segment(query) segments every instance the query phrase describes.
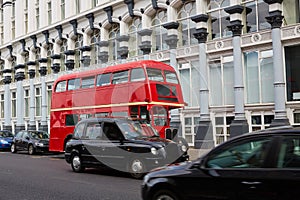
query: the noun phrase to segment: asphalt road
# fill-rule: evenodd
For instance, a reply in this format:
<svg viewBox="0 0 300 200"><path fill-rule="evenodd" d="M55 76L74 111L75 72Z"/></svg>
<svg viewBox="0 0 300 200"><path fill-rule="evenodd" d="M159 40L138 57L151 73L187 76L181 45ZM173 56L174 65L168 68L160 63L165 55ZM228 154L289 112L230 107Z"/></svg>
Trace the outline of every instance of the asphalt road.
<svg viewBox="0 0 300 200"><path fill-rule="evenodd" d="M88 169L83 173L74 173L69 164L66 163L62 154L54 155L35 155L31 156L26 153L21 153L13 154L9 152L0 151L0 200L71 200L111 200L140 200L141 198L140 189L142 180L136 180L130 177L129 175L110 170L98 169Z"/></svg>

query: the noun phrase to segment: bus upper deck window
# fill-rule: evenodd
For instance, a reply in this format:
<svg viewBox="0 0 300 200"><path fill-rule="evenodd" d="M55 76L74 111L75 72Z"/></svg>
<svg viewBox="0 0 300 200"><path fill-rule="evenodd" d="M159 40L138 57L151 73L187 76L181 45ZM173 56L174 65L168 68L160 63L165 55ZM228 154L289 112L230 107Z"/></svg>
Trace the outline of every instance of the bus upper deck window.
<svg viewBox="0 0 300 200"><path fill-rule="evenodd" d="M141 81L145 80L145 76L144 72L142 68L134 68L136 69L132 69L131 72L130 81L132 82L137 81Z"/></svg>
<svg viewBox="0 0 300 200"><path fill-rule="evenodd" d="M70 79L68 82L68 90L75 90L80 88L80 79L78 78L76 79Z"/></svg>
<svg viewBox="0 0 300 200"><path fill-rule="evenodd" d="M110 81L111 73L107 73L109 74L101 74L97 76L97 81L96 85L99 86L109 85L110 83Z"/></svg>
<svg viewBox="0 0 300 200"><path fill-rule="evenodd" d="M61 92L66 91L66 81L62 81L58 83L57 84L55 90L55 92Z"/></svg>
<svg viewBox="0 0 300 200"><path fill-rule="evenodd" d="M175 72L167 71L165 71L166 82L177 84L178 84L178 80Z"/></svg>
<svg viewBox="0 0 300 200"><path fill-rule="evenodd" d="M92 77L88 77L86 78L82 78L81 88L90 88L94 87L94 79L96 78Z"/></svg>
<svg viewBox="0 0 300 200"><path fill-rule="evenodd" d="M157 81L164 82L164 77L163 79L162 71L160 69L148 68L147 67L147 71L148 79L153 81Z"/></svg>
<svg viewBox="0 0 300 200"><path fill-rule="evenodd" d="M114 73L113 74L112 84L118 84L126 82L128 82L128 70L124 71L122 71Z"/></svg>

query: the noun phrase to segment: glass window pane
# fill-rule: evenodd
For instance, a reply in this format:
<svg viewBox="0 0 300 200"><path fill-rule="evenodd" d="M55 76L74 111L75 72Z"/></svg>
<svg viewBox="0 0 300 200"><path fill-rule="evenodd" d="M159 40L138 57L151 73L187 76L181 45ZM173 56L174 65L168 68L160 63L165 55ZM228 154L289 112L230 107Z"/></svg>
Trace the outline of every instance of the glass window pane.
<svg viewBox="0 0 300 200"><path fill-rule="evenodd" d="M147 68L147 73L149 81L150 80L163 82L164 80L162 73L163 72L159 69L149 68Z"/></svg>
<svg viewBox="0 0 300 200"><path fill-rule="evenodd" d="M110 83L110 79L111 75L110 73L108 74L101 74L97 76L97 86L102 86L111 84Z"/></svg>
<svg viewBox="0 0 300 200"><path fill-rule="evenodd" d="M259 101L259 85L258 58L258 53L256 52L246 52L248 53L244 53L245 66L246 78L246 83L247 99L247 103L258 103Z"/></svg>
<svg viewBox="0 0 300 200"><path fill-rule="evenodd" d="M175 72L167 71L165 71L166 82L177 84L178 84L178 80Z"/></svg>
<svg viewBox="0 0 300 200"><path fill-rule="evenodd" d="M113 73L112 84L118 84L126 82L128 82L128 70L124 71Z"/></svg>
<svg viewBox="0 0 300 200"><path fill-rule="evenodd" d="M144 81L145 79L145 74L143 69L141 68L136 68L131 70L131 74L130 78L131 82L138 81Z"/></svg>
<svg viewBox="0 0 300 200"><path fill-rule="evenodd" d="M90 88L94 87L94 79L96 78L92 77L88 77L86 78L82 78L81 88Z"/></svg>
<svg viewBox="0 0 300 200"><path fill-rule="evenodd" d="M66 91L66 81L62 81L58 83L55 90L57 92L61 92Z"/></svg>
<svg viewBox="0 0 300 200"><path fill-rule="evenodd" d="M68 90L73 90L81 88L80 87L80 79L79 78L77 79L72 79L68 81Z"/></svg>
<svg viewBox="0 0 300 200"><path fill-rule="evenodd" d="M222 105L222 79L221 68L221 64L219 63L214 63L209 65L210 73L210 79L211 93L210 91L211 99L211 105Z"/></svg>

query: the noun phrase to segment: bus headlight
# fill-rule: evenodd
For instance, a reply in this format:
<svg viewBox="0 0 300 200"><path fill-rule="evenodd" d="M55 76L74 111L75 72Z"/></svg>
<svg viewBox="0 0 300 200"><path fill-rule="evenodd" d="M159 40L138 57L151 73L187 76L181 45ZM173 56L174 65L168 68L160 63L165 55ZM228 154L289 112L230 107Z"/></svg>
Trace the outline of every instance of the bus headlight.
<svg viewBox="0 0 300 200"><path fill-rule="evenodd" d="M151 149L151 153L154 155L158 155L158 150L156 148L152 147Z"/></svg>

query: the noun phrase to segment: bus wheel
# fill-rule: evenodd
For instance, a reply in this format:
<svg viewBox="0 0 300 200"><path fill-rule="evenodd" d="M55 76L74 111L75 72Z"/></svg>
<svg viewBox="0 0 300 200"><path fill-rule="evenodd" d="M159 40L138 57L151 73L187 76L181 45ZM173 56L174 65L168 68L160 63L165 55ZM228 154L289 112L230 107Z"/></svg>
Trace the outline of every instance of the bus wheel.
<svg viewBox="0 0 300 200"><path fill-rule="evenodd" d="M79 172L83 172L85 169L82 165L81 157L77 154L73 154L72 157L71 162L71 166L73 171L79 173Z"/></svg>
<svg viewBox="0 0 300 200"><path fill-rule="evenodd" d="M143 177L146 171L146 167L144 163L141 159L137 158L132 159L129 163L129 170L130 174L133 178L140 179Z"/></svg>
<svg viewBox="0 0 300 200"><path fill-rule="evenodd" d="M12 153L16 153L17 151L16 147L14 143L12 143L11 147L11 151Z"/></svg>
<svg viewBox="0 0 300 200"><path fill-rule="evenodd" d="M28 153L29 155L33 155L35 152L35 150L32 144L28 146Z"/></svg>

